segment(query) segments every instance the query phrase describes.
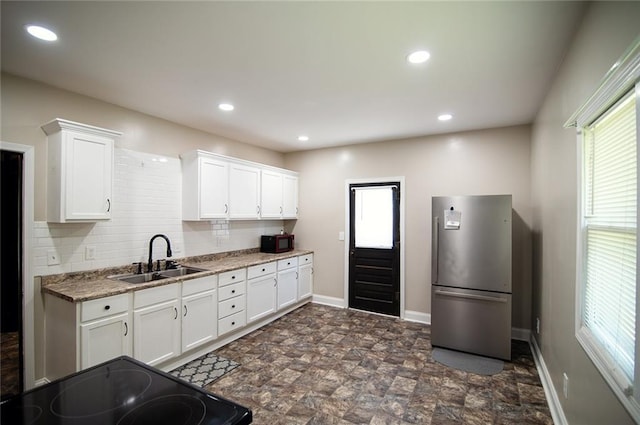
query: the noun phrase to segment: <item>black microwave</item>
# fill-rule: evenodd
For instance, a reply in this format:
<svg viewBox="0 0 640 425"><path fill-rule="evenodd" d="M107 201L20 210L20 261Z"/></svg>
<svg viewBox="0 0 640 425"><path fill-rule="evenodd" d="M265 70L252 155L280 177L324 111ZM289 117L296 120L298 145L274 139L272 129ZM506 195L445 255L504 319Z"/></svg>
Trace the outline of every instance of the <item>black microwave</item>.
<svg viewBox="0 0 640 425"><path fill-rule="evenodd" d="M280 253L290 251L294 249L294 234L279 234L277 235L265 235L261 236L261 242L260 251L268 253Z"/></svg>

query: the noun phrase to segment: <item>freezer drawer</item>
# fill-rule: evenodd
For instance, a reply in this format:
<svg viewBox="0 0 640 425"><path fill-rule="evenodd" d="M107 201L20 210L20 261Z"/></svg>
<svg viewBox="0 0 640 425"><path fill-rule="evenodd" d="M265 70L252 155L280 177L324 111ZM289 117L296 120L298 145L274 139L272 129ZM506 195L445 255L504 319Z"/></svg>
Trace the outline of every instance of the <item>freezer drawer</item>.
<svg viewBox="0 0 640 425"><path fill-rule="evenodd" d="M500 359L511 360L511 315L512 295L508 294L483 291L469 290L432 285L431 334L432 345Z"/></svg>

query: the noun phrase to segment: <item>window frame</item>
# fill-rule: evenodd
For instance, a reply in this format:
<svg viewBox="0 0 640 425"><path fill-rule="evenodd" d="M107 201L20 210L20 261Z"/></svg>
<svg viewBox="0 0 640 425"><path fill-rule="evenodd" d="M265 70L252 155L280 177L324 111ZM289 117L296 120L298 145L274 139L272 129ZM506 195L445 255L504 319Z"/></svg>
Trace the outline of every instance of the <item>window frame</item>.
<svg viewBox="0 0 640 425"><path fill-rule="evenodd" d="M635 89L636 115L636 144L640 143L640 37L638 37L622 58L613 65L594 94L566 123L564 127L576 127L578 131L577 144L578 183L577 200L577 238L575 312L575 335L579 343L619 400L636 422L640 422L640 287L638 283L640 267L636 267L636 298L635 303L636 313L634 367L634 377L631 383L625 375L614 367L615 363L591 332L584 324L583 319L586 288L586 233L588 228L586 224L585 163L584 164L585 129L598 119L631 91ZM636 237L636 259L640 254L640 238ZM640 149L636 149L638 158L636 167L640 170ZM637 172L637 191L640 186L640 172ZM640 195L636 199L640 205Z"/></svg>

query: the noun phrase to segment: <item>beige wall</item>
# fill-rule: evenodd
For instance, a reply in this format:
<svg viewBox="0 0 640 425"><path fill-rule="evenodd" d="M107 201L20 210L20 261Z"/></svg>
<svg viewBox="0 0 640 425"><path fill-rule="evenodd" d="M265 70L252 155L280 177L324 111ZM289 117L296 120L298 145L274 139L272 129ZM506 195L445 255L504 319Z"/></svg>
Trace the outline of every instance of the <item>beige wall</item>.
<svg viewBox="0 0 640 425"><path fill-rule="evenodd" d="M514 295L513 326L530 329L530 225L531 219L530 196L530 126L517 126L506 128L485 130L293 153L285 154L285 167L300 172L300 219L292 229L300 247L315 250L314 265L314 294L344 299L344 242L338 240L338 232L345 230L345 179L355 179L405 176L405 186L401 192L405 200L406 310L430 314L431 195L512 194L515 213L514 228Z"/></svg>
<svg viewBox="0 0 640 425"><path fill-rule="evenodd" d="M195 149L199 149L280 167L283 165L283 154L217 136L88 97L62 90L30 80L3 73L1 77L1 117L0 140L9 142L35 146L35 220L45 220L46 202L46 136L40 126L56 117L123 132L123 136L117 140L116 147L142 152L152 153L176 158L182 153Z"/></svg>
<svg viewBox="0 0 640 425"><path fill-rule="evenodd" d="M1 118L0 141L35 146L35 221L44 221L46 208L46 136L41 129L41 125L57 117L119 131L124 135L115 142L117 148L162 155L176 158L182 153L196 148L279 167L283 166L283 154L260 148L196 130L118 106L4 73L1 76ZM34 286L35 376L37 380L44 376L44 309L40 289L39 279L35 279Z"/></svg>
<svg viewBox="0 0 640 425"><path fill-rule="evenodd" d="M533 273L533 314L541 319L541 333L535 336L568 420L572 424L629 424L633 422L585 354L575 337L575 304L577 205L577 141L575 129L563 129L563 124L571 115L595 90L607 71L639 34L640 2L605 2L592 4L589 9L550 91L534 123L532 135L532 186L534 246ZM565 400L562 394L562 375L565 371L569 378L569 398Z"/></svg>

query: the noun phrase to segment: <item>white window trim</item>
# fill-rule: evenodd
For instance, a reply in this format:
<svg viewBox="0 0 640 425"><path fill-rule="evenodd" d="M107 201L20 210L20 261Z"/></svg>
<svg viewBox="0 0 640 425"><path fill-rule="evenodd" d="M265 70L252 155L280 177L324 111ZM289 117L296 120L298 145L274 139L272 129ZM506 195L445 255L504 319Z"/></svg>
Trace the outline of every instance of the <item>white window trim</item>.
<svg viewBox="0 0 640 425"><path fill-rule="evenodd" d="M620 372L611 367L613 363L606 352L602 350L592 335L590 330L583 326L582 317L583 317L584 269L585 260L586 228L584 217L583 190L584 175L583 158L583 136L581 129L587 126L614 104L621 97L635 86L637 123L640 123L640 36L634 42L621 59L614 64L605 76L602 83L591 98L565 123L565 127L577 127L578 131L577 143L578 183L577 209L578 215L576 277L576 294L575 299L576 307L575 326L576 338L614 393L636 422L640 422L640 336L640 287L636 292L636 327L634 380L629 388L628 379ZM640 142L640 125L637 125L637 138ZM636 271L636 283L640 272L639 267Z"/></svg>

